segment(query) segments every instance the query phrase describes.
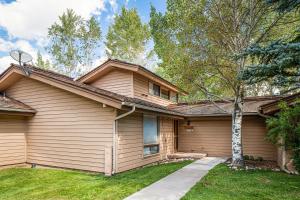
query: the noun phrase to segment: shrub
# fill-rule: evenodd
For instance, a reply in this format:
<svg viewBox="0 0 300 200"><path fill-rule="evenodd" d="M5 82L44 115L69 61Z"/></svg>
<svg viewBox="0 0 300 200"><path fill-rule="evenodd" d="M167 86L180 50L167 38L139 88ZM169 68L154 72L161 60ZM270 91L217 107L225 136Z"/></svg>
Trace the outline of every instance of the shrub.
<svg viewBox="0 0 300 200"><path fill-rule="evenodd" d="M249 160L249 156L248 155L244 155L244 160Z"/></svg>
<svg viewBox="0 0 300 200"><path fill-rule="evenodd" d="M284 145L286 149L291 150L295 165L296 169L300 172L300 105L299 100L294 106L290 107L285 103L280 103L279 107L281 108L281 111L274 117L267 120L267 126L268 130L267 138L273 143L279 145ZM283 143L280 142L282 138Z"/></svg>
<svg viewBox="0 0 300 200"><path fill-rule="evenodd" d="M263 158L261 157L257 157L257 159L255 160L259 161L263 161Z"/></svg>

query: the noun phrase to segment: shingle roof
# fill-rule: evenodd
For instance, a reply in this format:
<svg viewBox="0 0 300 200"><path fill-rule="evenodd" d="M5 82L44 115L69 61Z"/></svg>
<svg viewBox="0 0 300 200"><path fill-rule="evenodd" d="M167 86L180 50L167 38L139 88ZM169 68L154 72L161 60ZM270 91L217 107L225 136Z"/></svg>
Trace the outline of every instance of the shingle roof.
<svg viewBox="0 0 300 200"><path fill-rule="evenodd" d="M280 110L279 103L281 102L285 102L289 105L296 103L296 101L300 99L300 91L299 93L291 94L293 95L284 96L281 98L279 98L275 101L266 103L260 106L259 109L262 114L267 114L267 115L276 113L277 112Z"/></svg>
<svg viewBox="0 0 300 200"><path fill-rule="evenodd" d="M166 83L171 86L178 89L180 91L187 94L187 92L170 82L156 74L144 67L140 65L131 63L124 61L116 59L112 59L110 58L107 60L99 66L90 71L77 79L77 80L81 80L85 77L103 67L106 63L111 62L113 62L128 66L132 66L137 67L137 68L142 70Z"/></svg>
<svg viewBox="0 0 300 200"><path fill-rule="evenodd" d="M204 116L222 116L229 115L232 110L232 103L223 101L216 101L216 104L227 112L220 110L219 108L209 101L201 101L193 104L181 103L175 105L171 105L167 107L163 106L147 101L141 99L128 97L118 94L102 89L89 85L82 83L71 78L67 76L48 70L41 69L31 65L26 65L27 68L33 73L62 82L95 94L99 94L110 98L119 101L124 105L135 105L140 108L157 112L167 113L168 114L185 117ZM270 103L282 98L282 96L265 96L263 97L251 97L245 98L244 103L244 114L249 115L254 114L258 114L258 108L263 105ZM17 65L13 65L10 67L15 67L21 70L21 67ZM4 72L0 77L3 76Z"/></svg>
<svg viewBox="0 0 300 200"><path fill-rule="evenodd" d="M76 87L93 93L102 95L119 101L124 103L131 104L129 103L139 105L145 109L154 110L158 112L162 112L170 114L179 115L181 115L181 113L168 109L170 108L153 103L136 98L127 97L122 95L118 94L102 89L76 81L69 77L52 71L39 68L36 67L31 65L26 65L27 69L32 73L38 74L42 76L54 79L59 81ZM20 66L18 65L13 64L12 67L15 67L22 70Z"/></svg>
<svg viewBox="0 0 300 200"><path fill-rule="evenodd" d="M7 97L2 95L0 95L0 111L13 112L18 112L35 113L36 111L34 109L27 105L23 103L12 98Z"/></svg>
<svg viewBox="0 0 300 200"><path fill-rule="evenodd" d="M233 108L233 101L229 102L221 101L216 101L215 104L209 101L201 101L196 103L192 104L183 103L181 104L170 106L169 108L175 111L178 111L182 113L187 116L193 117L194 116L218 116L231 115L230 113L232 112ZM282 98L282 96L265 96L263 97L249 97L244 99L244 104L243 109L245 115L258 114L258 109L261 105L275 101L280 98ZM223 112L226 111L228 112Z"/></svg>

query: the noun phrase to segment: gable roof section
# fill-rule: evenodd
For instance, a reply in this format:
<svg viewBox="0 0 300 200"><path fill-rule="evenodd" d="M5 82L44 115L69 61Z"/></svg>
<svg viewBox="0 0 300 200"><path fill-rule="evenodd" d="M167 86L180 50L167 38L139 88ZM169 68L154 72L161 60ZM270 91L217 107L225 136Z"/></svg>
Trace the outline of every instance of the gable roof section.
<svg viewBox="0 0 300 200"><path fill-rule="evenodd" d="M14 113L19 114L32 115L36 112L34 109L27 105L23 103L12 98L7 97L2 95L0 95L0 113L5 113L10 114Z"/></svg>
<svg viewBox="0 0 300 200"><path fill-rule="evenodd" d="M53 86L88 98L108 105L117 108L121 108L122 96L103 90L74 81L70 78L60 74L50 71L41 69L30 65L24 66L30 71L30 75L31 76L27 77ZM20 66L13 64L5 71L4 71L0 77L0 91L3 91L15 82L25 76Z"/></svg>
<svg viewBox="0 0 300 200"><path fill-rule="evenodd" d="M193 104L189 104L183 103L176 106L170 106L170 109L178 111L182 113L184 113L185 116L190 117L212 116L231 116L230 112L231 113L233 109L233 99L232 102L220 101L215 101L215 104L209 101L201 101ZM258 109L261 105L272 102L282 97L280 96L263 96L261 97L246 97L244 100L244 115L257 115L258 113ZM223 112L226 111L228 112Z"/></svg>
<svg viewBox="0 0 300 200"><path fill-rule="evenodd" d="M221 110L209 101L201 101L194 104L180 103L182 104L171 105L167 107L143 100L124 96L108 91L74 80L71 78L51 71L38 68L30 65L26 65L27 69L31 71L29 78L42 82L47 84L70 92L82 96L119 109L123 109L125 107L135 106L143 110L148 110L175 116L186 117L216 116L230 116L230 114ZM278 104L279 100L284 99L283 96L267 96L262 97L246 97L244 103L244 115L255 115L259 114L259 109L266 109ZM0 91L3 91L11 85L25 76L20 66L13 64L0 75ZM232 102L216 101L217 105L228 112L232 112ZM293 95L285 98L285 100L290 101L300 96L300 93ZM20 101L18 105L22 104Z"/></svg>
<svg viewBox="0 0 300 200"><path fill-rule="evenodd" d="M299 98L300 100L300 92L292 95L286 96L280 98L275 101L261 105L259 108L259 112L262 114L269 115L273 114L279 111L280 110L279 105L280 102L285 102L289 105L293 105Z"/></svg>
<svg viewBox="0 0 300 200"><path fill-rule="evenodd" d="M29 65L24 66L30 71L30 76L28 77L33 79L47 84L70 92L108 105L116 108L120 109L124 106L130 106L134 105L139 108L153 111L160 112L172 115L180 116L181 114L179 112L171 110L166 107L139 99L135 98L131 98L108 91L89 85L76 81L69 77L56 73L52 71L42 69ZM20 66L12 64L9 68L0 75L0 91L3 91L11 85L25 76Z"/></svg>
<svg viewBox="0 0 300 200"><path fill-rule="evenodd" d="M77 81L84 83L90 83L96 80L105 74L111 71L111 70L118 69L124 70L131 71L146 77L153 81L157 82L167 88L180 93L183 94L188 94L187 92L181 89L173 84L147 69L139 65L126 62L115 59L108 59L108 60L104 62L104 63L92 70L86 74L77 79Z"/></svg>

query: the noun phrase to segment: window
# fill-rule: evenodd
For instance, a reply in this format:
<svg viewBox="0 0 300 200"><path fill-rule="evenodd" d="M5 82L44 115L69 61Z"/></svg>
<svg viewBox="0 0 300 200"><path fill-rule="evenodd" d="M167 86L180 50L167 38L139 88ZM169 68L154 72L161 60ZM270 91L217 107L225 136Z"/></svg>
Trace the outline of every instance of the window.
<svg viewBox="0 0 300 200"><path fill-rule="evenodd" d="M149 93L156 96L160 96L160 86L155 84L151 82L149 82Z"/></svg>
<svg viewBox="0 0 300 200"><path fill-rule="evenodd" d="M143 115L143 126L144 144L144 155L149 155L154 154L159 152L159 134L158 136L159 129L158 120L156 116Z"/></svg>
<svg viewBox="0 0 300 200"><path fill-rule="evenodd" d="M170 92L167 90L161 89L161 97L165 99L170 99Z"/></svg>
<svg viewBox="0 0 300 200"><path fill-rule="evenodd" d="M177 93L173 93L172 91L171 95L171 99L170 97L171 101L172 101L176 103L178 102L178 94Z"/></svg>

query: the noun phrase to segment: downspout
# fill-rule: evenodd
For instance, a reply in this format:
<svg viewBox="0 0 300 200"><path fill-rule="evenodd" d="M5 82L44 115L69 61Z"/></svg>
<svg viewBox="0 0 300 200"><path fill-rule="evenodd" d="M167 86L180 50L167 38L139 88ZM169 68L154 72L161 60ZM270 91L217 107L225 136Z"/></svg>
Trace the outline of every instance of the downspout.
<svg viewBox="0 0 300 200"><path fill-rule="evenodd" d="M132 104L133 105L128 105L132 107L133 108L129 111L118 116L114 119L113 132L113 157L112 155L113 165L112 174L115 174L116 172L117 150L116 152L117 148L117 142L116 144L117 136L116 138L117 134L117 122L118 120L127 116L131 114L136 111L136 106ZM125 102L122 102L122 105L125 105Z"/></svg>

